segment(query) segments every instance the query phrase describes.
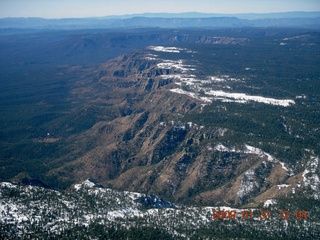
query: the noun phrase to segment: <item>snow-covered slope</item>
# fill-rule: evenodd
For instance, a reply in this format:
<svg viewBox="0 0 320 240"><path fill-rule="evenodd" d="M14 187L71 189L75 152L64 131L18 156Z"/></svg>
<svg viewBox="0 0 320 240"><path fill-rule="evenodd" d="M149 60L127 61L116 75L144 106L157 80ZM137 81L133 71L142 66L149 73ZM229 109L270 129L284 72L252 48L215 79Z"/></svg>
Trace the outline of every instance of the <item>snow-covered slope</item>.
<svg viewBox="0 0 320 240"><path fill-rule="evenodd" d="M218 227L224 231L228 229L238 229L242 226L250 232L254 225L259 233L274 231L273 235L289 234L298 228L301 236L320 236L320 232L316 227L318 223L314 222L314 217L298 221L293 219L280 221L274 214L276 210L268 208L272 213L271 218L262 221L260 209L236 209L228 207L205 207L177 206L163 200L156 196L149 196L139 193L124 191L117 191L99 186L89 179L62 193L55 190L32 186L21 186L6 182L0 183L0 223L2 239L24 239L28 236L36 237L61 236L67 237L67 232L79 226L83 236L97 237L94 233L89 231L92 226L102 226L109 229L117 224L127 229L139 229L146 226L162 230L171 236L186 239L192 236L211 236L209 232ZM270 200L263 207L276 206L278 201ZM319 206L313 210L319 211Z"/></svg>

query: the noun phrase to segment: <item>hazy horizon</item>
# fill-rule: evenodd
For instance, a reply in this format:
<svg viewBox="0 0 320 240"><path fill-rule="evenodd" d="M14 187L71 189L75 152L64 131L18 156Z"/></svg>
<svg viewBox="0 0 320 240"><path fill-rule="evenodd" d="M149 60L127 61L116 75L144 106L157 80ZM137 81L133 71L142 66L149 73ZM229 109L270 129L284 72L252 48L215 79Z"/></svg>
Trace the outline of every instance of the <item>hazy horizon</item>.
<svg viewBox="0 0 320 240"><path fill-rule="evenodd" d="M193 12L215 14L247 14L254 13L258 14L271 13L296 12L316 12L320 11L320 0L271 0L267 1L245 0L224 0L224 2L212 0L200 0L195 2L190 0L165 0L158 2L143 0L113 0L109 1L99 0L93 0L89 1L83 0L58 0L54 1L46 0L2 0L0 3L0 18L13 17L30 17L53 18L76 18L99 17L139 14L176 13L189 13Z"/></svg>

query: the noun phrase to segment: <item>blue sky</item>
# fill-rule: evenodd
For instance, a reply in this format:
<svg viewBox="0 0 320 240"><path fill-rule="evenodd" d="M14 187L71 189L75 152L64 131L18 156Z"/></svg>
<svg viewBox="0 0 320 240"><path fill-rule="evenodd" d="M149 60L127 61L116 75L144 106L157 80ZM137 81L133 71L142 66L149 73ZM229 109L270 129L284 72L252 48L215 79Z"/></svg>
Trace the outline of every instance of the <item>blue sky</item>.
<svg viewBox="0 0 320 240"><path fill-rule="evenodd" d="M69 0L0 0L0 18L7 17L38 17L51 18L74 17L84 17L103 16L116 15L151 12L155 13L164 12L174 13L185 12L224 13L265 13L276 12L299 11L320 11L320 0L157 0Z"/></svg>

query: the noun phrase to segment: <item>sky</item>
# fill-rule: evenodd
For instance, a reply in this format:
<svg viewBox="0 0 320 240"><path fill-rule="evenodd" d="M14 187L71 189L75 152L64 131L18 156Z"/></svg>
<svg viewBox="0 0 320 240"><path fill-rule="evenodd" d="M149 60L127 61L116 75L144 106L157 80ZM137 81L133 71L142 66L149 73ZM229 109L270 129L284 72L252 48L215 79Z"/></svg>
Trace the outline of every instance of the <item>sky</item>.
<svg viewBox="0 0 320 240"><path fill-rule="evenodd" d="M55 18L90 17L98 17L114 15L134 14L141 13L169 13L192 12L215 13L266 13L277 12L300 11L320 11L320 0L157 0L69 0L0 0L0 18L9 17L32 17Z"/></svg>

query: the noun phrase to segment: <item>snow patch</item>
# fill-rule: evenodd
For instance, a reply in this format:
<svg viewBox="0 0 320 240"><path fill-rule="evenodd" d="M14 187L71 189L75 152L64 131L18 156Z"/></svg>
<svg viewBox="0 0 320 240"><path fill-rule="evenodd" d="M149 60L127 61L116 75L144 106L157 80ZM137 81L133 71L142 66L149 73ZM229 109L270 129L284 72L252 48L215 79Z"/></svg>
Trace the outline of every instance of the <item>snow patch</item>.
<svg viewBox="0 0 320 240"><path fill-rule="evenodd" d="M191 77L187 78L186 77L182 78L180 76L180 82L176 82L176 84L181 86L183 85L191 87L193 91L187 91L180 89L181 91L174 90L177 94L186 94L201 101L207 102L211 103L214 100L219 100L225 102L248 103L246 102L252 101L272 105L286 107L296 104L294 100L286 99L283 100L279 99L270 98L259 96L252 96L242 93L229 93L219 90L208 90L200 86L206 83L205 79L202 81ZM199 97L198 92L203 91L204 94L210 96L205 96ZM191 69L180 67L184 72ZM215 79L215 81L222 81L222 79ZM170 65L158 65L164 67ZM176 65L172 64L172 65L178 68Z"/></svg>
<svg viewBox="0 0 320 240"><path fill-rule="evenodd" d="M319 162L319 158L314 156L312 156L310 161L307 165L307 167L304 171L302 175L304 184L305 187L309 186L314 192L313 195L314 199L320 199L320 181L319 177L316 172L318 167Z"/></svg>
<svg viewBox="0 0 320 240"><path fill-rule="evenodd" d="M284 170L288 172L289 171L287 167L285 167L285 163L281 162L279 162Z"/></svg>
<svg viewBox="0 0 320 240"><path fill-rule="evenodd" d="M186 95L192 98L205 102L210 102L211 104L211 99L206 97L200 97L197 93L191 92L186 91L179 88L174 88L176 89L170 89L170 91L176 93Z"/></svg>
<svg viewBox="0 0 320 240"><path fill-rule="evenodd" d="M306 99L308 97L305 95L298 95L297 94L296 99Z"/></svg>
<svg viewBox="0 0 320 240"><path fill-rule="evenodd" d="M253 96L247 95L243 93L228 93L223 91L219 91L209 90L211 91L206 91L205 94L217 97L227 98L225 100L229 99L230 102L232 100L230 99L245 101L243 102L249 101L253 101L267 104L280 106L287 107L296 103L292 100L281 100L272 98L268 98L260 96Z"/></svg>
<svg viewBox="0 0 320 240"><path fill-rule="evenodd" d="M147 48L154 51L163 52L178 53L180 53L180 51L186 50L188 49L179 48L175 47L171 47L157 46L150 46Z"/></svg>
<svg viewBox="0 0 320 240"><path fill-rule="evenodd" d="M274 199L270 199L266 201L265 201L263 206L266 207L268 207L276 204L278 202Z"/></svg>
<svg viewBox="0 0 320 240"><path fill-rule="evenodd" d="M219 144L215 146L214 149L214 150L222 152L239 152L241 151L237 151L233 146L233 148L229 148L221 144Z"/></svg>
<svg viewBox="0 0 320 240"><path fill-rule="evenodd" d="M74 187L76 190L79 190L83 187L88 188L92 188L96 186L96 184L91 181L88 179L79 184L75 184Z"/></svg>
<svg viewBox="0 0 320 240"><path fill-rule="evenodd" d="M175 68L181 70L182 73L184 73L188 71L193 71L196 69L192 68L194 66L188 65L183 64L183 60L179 60L175 61L171 60L163 60L163 62L157 64L157 67L163 69L168 69Z"/></svg>
<svg viewBox="0 0 320 240"><path fill-rule="evenodd" d="M292 185L282 184L281 185L277 185L279 190L283 189L281 188L286 188L291 186Z"/></svg>
<svg viewBox="0 0 320 240"><path fill-rule="evenodd" d="M1 182L0 185L0 187L15 188L17 188L17 185L11 184L13 183L5 182Z"/></svg>
<svg viewBox="0 0 320 240"><path fill-rule="evenodd" d="M273 162L277 162L277 160L269 154L265 152L260 149L246 144L245 147L247 149L245 149L244 153L253 154L259 155L262 156L266 156L268 160L268 161Z"/></svg>
<svg viewBox="0 0 320 240"><path fill-rule="evenodd" d="M259 187L259 185L255 180L254 174L255 176L255 174L253 169L249 169L242 177L241 180L241 184L239 189L237 192L237 194L240 199L244 197L252 192L253 192L255 187Z"/></svg>
<svg viewBox="0 0 320 240"><path fill-rule="evenodd" d="M223 145L222 144L219 144L213 148L216 150L219 151L228 151L229 149Z"/></svg>

